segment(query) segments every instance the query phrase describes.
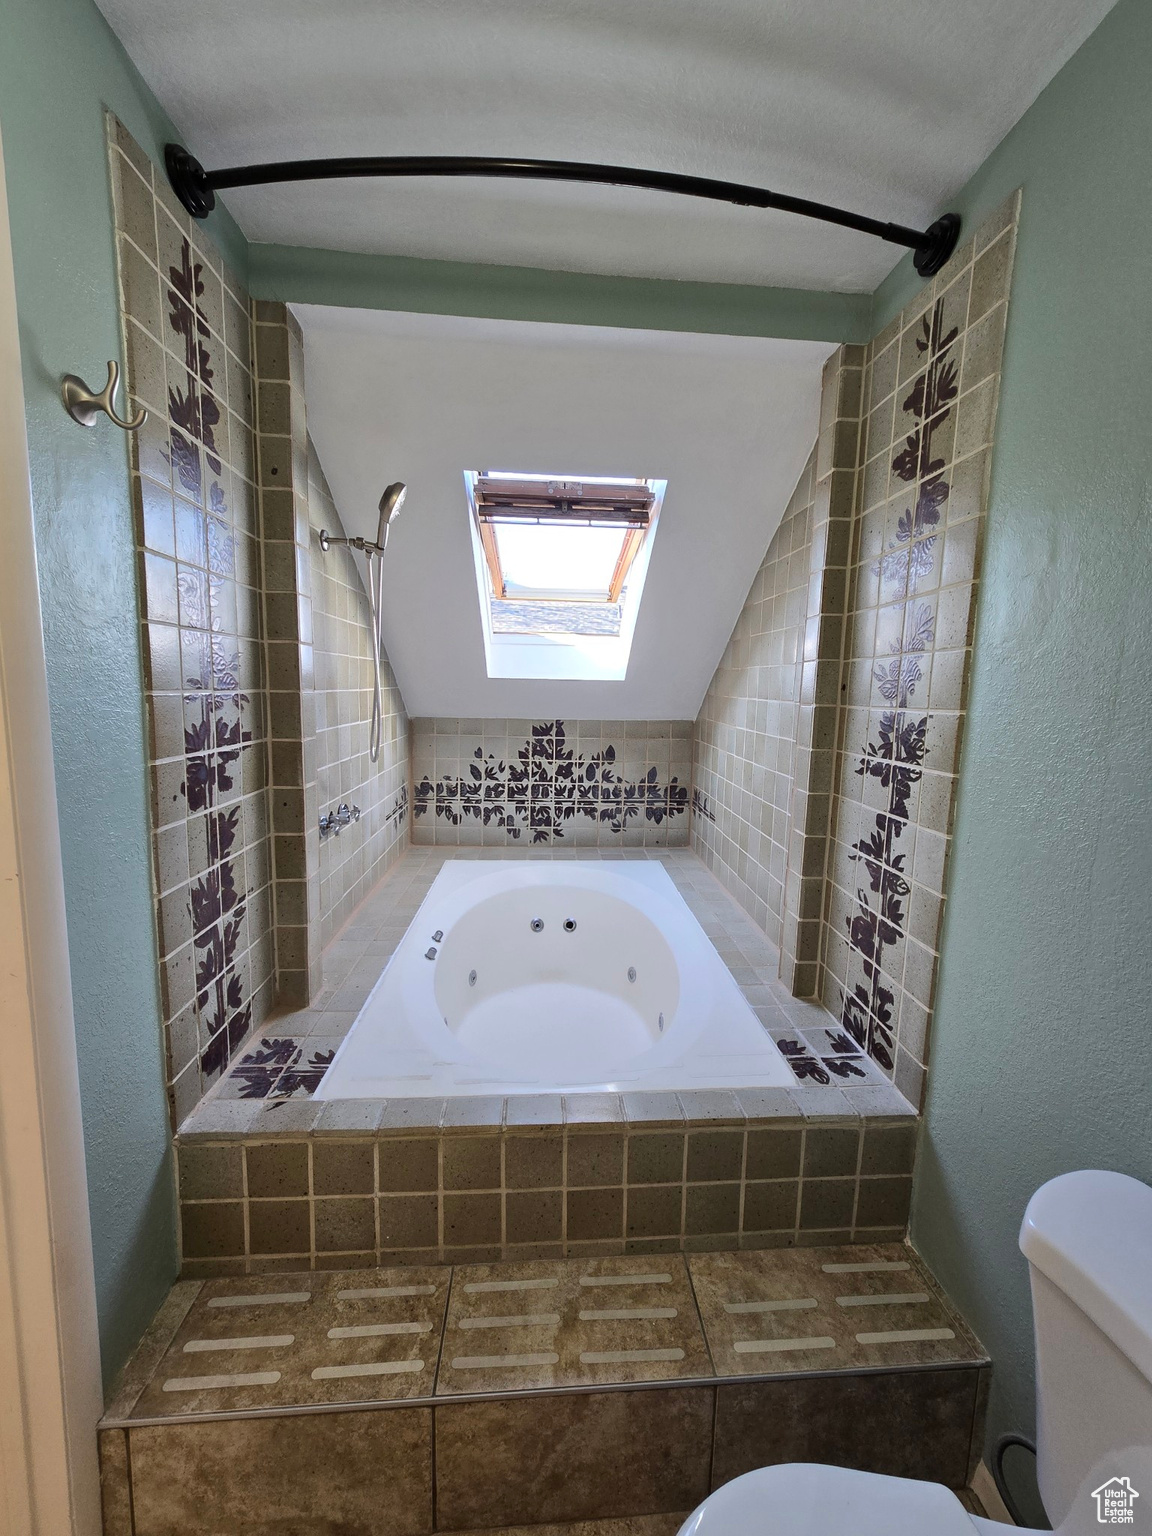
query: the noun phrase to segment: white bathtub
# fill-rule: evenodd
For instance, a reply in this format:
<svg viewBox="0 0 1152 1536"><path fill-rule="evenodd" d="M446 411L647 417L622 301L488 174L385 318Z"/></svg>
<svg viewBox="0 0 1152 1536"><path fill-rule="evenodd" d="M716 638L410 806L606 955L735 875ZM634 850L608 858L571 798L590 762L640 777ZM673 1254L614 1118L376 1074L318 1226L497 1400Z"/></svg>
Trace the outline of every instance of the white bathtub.
<svg viewBox="0 0 1152 1536"><path fill-rule="evenodd" d="M373 1098L794 1085L794 1076L662 866L655 861L455 861L446 862L315 1093L318 1099Z"/></svg>

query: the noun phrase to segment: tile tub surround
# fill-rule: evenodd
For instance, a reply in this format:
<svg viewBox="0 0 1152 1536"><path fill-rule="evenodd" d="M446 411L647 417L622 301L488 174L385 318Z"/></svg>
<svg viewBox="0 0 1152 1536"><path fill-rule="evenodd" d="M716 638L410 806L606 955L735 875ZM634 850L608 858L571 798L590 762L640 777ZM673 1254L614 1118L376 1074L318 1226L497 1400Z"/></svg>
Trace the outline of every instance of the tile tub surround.
<svg viewBox="0 0 1152 1536"><path fill-rule="evenodd" d="M792 999L777 978L775 949L697 858L686 851L650 851L663 863L793 1069L796 1085L786 1090L622 1095L521 1095L505 1098L314 1101L310 1095L445 858L460 856L448 850L412 849L400 860L326 954L327 981L317 1007L277 1017L213 1096L184 1123L177 1141L185 1274L253 1273L285 1262L323 1268L392 1261L422 1263L464 1256L478 1260L592 1252L613 1253L878 1239L904 1233L915 1144L915 1113L818 1005ZM274 1160L286 1157L283 1185L252 1181L251 1160ZM469 856L507 858L510 850L494 849ZM523 857L557 857L524 849Z"/></svg>
<svg viewBox="0 0 1152 1536"><path fill-rule="evenodd" d="M815 452L814 448L771 541L700 710L695 727L693 848L765 931L779 941L783 915L796 737L809 575Z"/></svg>
<svg viewBox="0 0 1152 1536"><path fill-rule="evenodd" d="M332 546L326 554L319 546L320 529L342 537L346 534L313 445L309 438L307 471L314 654L314 695L317 760L317 813L331 811L344 801L359 808L361 817L319 842L320 942L326 946L408 845L408 721L395 677L385 655L382 670L383 721L379 761L371 763L368 752L373 690L370 611L357 556L344 546Z"/></svg>
<svg viewBox="0 0 1152 1536"><path fill-rule="evenodd" d="M265 630L269 655L271 767L279 1002L302 1007L322 986L321 949L408 844L408 722L388 659L383 657L383 727L380 760L372 765L368 755L372 665L367 597L355 559L345 547L319 548L320 528L342 537L344 530L307 428L303 345L298 323L284 304L259 301L253 308L258 381L258 438L263 536ZM362 814L339 833L320 839L318 817L346 800Z"/></svg>
<svg viewBox="0 0 1152 1536"><path fill-rule="evenodd" d="M881 1119L824 1125L802 1120L793 1104L777 1120L745 1119L733 1097L728 1121L691 1120L692 1097L661 1096L660 1120L533 1126L420 1127L419 1117L392 1132L325 1135L322 1122L311 1138L269 1128L224 1141L216 1131L178 1138L183 1266L185 1276L259 1274L275 1268L346 1269L378 1263L423 1264L741 1248L752 1249L898 1238L907 1226L916 1124Z"/></svg>
<svg viewBox="0 0 1152 1536"><path fill-rule="evenodd" d="M139 592L148 718L159 975L170 1109L177 1124L222 1074L273 1005L272 888L268 807L264 661L259 608L260 571L253 438L253 383L248 295L199 226L193 226L147 158L114 119L108 121L127 385L131 402L150 411L144 428L128 436L139 563Z"/></svg>
<svg viewBox="0 0 1152 1536"><path fill-rule="evenodd" d="M278 1001L289 1006L304 1006L322 986L321 949L318 758L314 686L315 666L307 428L304 396L303 345L299 326L285 305L260 301L253 306L258 397L257 418L262 541L264 630L268 651L270 763Z"/></svg>
<svg viewBox="0 0 1152 1536"><path fill-rule="evenodd" d="M357 1271L335 1275L288 1273L176 1286L117 1384L100 1433L107 1536L230 1528L264 1531L331 1511L332 1490L317 1481L317 1459L339 1492L344 1531L466 1530L680 1512L749 1466L812 1458L965 1486L980 1436L988 1359L916 1254L904 1244L779 1252Z"/></svg>
<svg viewBox="0 0 1152 1536"><path fill-rule="evenodd" d="M823 369L820 433L748 596L696 723L694 848L780 947L780 977L793 995L809 997L817 991L822 905L843 626L845 579L849 556L859 425L861 346L842 346Z"/></svg>
<svg viewBox="0 0 1152 1536"><path fill-rule="evenodd" d="M911 304L866 347L842 347L825 366L818 442L758 574L697 721L692 845L781 948L781 977L796 996L821 998L845 1033L914 1104L922 1102L961 736L1019 194L1015 194L985 222Z"/></svg>
<svg viewBox="0 0 1152 1536"><path fill-rule="evenodd" d="M411 722L414 799L413 841L418 844L506 846L526 843L587 847L686 846L689 836L693 725L691 721L664 721L419 719Z"/></svg>
<svg viewBox="0 0 1152 1536"><path fill-rule="evenodd" d="M307 435L299 332L284 306L259 305L253 318L248 294L121 125L108 119L128 392L151 416L130 440L148 717L158 945L169 1102L175 1126L218 1079L275 1005L304 1002L321 987L320 945L407 844L407 742L402 703L388 671L384 748L379 766L367 765L368 635L359 576L346 551L321 557L312 527L341 527ZM322 854L316 827L322 797L355 800L365 814Z"/></svg>
<svg viewBox="0 0 1152 1536"><path fill-rule="evenodd" d="M962 245L938 276L866 349L861 400L862 429L855 536L840 691L842 699L825 899L826 923L820 994L851 1035L914 1104L922 1101L972 637L1019 195L1012 196Z"/></svg>

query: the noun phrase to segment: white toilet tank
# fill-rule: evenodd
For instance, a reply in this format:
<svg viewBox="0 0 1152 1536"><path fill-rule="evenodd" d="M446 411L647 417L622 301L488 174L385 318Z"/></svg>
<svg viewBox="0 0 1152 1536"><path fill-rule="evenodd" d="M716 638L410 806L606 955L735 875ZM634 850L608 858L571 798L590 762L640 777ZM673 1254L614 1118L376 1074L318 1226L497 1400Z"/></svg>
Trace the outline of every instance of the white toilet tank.
<svg viewBox="0 0 1152 1536"><path fill-rule="evenodd" d="M1114 1510L1130 1500L1136 1532L1152 1519L1152 1189L1137 1180L1112 1172L1078 1171L1055 1178L1037 1190L1026 1209L1019 1244L1030 1265L1036 1347L1038 1482L1052 1525L1069 1533L1102 1528L1096 1491L1111 1484L1102 1495Z"/></svg>

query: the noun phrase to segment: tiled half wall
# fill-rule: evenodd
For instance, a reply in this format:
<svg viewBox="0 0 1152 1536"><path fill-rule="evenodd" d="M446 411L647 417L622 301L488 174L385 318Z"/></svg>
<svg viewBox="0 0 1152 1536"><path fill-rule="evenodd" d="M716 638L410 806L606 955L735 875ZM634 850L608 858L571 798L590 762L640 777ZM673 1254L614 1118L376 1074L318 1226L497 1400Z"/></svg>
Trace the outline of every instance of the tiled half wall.
<svg viewBox="0 0 1152 1536"><path fill-rule="evenodd" d="M418 844L490 845L545 842L559 846L686 846L689 840L693 722L665 721L419 719L412 722L414 805L413 841Z"/></svg>
<svg viewBox="0 0 1152 1536"><path fill-rule="evenodd" d="M865 348L843 346L825 367L819 440L759 570L696 724L692 845L781 948L781 976L795 996L818 997L914 1105L923 1096L986 502L1018 204L1015 194L976 231L914 301Z"/></svg>
<svg viewBox="0 0 1152 1536"><path fill-rule="evenodd" d="M761 925L779 942L781 976L795 996L812 996L816 991L830 791L832 782L846 578L852 528L863 348L844 346L824 367L820 435L768 548L696 722L693 847Z"/></svg>
<svg viewBox="0 0 1152 1536"><path fill-rule="evenodd" d="M255 318L243 283L171 195L167 183L119 123L109 118L109 144L128 394L150 417L139 433L129 435L148 719L158 947L168 1095L174 1125L183 1120L276 1004L305 1004L321 984L321 946L408 843L407 720L386 660L384 742L378 765L367 758L371 665L366 597L353 558L343 549L321 554L315 529L344 532L306 430L300 333L284 306L262 306ZM346 799L362 816L321 849L317 816Z"/></svg>
<svg viewBox="0 0 1152 1536"><path fill-rule="evenodd" d="M158 948L170 1105L177 1124L225 1070L231 1057L272 1008L275 993L271 847L267 787L266 677L261 618L259 519L253 432L254 399L248 294L125 131L111 122L110 150L128 389L132 404L148 408L148 421L138 433L129 434L148 723Z"/></svg>
<svg viewBox="0 0 1152 1536"><path fill-rule="evenodd" d="M1018 202L1015 195L964 243L931 285L868 346L864 359L860 463L840 694L840 714L827 869L820 996L914 1105L922 1102L962 734Z"/></svg>
<svg viewBox="0 0 1152 1536"><path fill-rule="evenodd" d="M280 972L279 1001L303 1007L320 989L322 948L408 843L407 718L389 663L383 658L381 752L375 765L368 752L372 694L371 635L368 604L356 557L344 546L319 547L322 528L339 538L346 534L306 426L303 340L296 320L283 304L260 302L254 306L261 503L263 508L266 630L271 674L270 719L276 910ZM350 819L336 832L320 836L319 816L348 805Z"/></svg>
<svg viewBox="0 0 1152 1536"><path fill-rule="evenodd" d="M345 531L314 449L309 440L308 487L312 605L315 653L315 721L317 748L317 800L319 812L333 811L345 802L360 816L319 842L321 944L326 945L408 844L408 720L388 658L383 656L381 753L376 764L368 757L373 681L369 606L356 557L345 547L336 545L323 553L318 536L321 529L342 536Z"/></svg>
<svg viewBox="0 0 1152 1536"><path fill-rule="evenodd" d="M723 657L713 677L696 722L692 846L764 930L780 934L787 859L802 654L810 562L812 501L815 454L813 450L760 566Z"/></svg>
<svg viewBox="0 0 1152 1536"><path fill-rule="evenodd" d="M785 1115L771 1125L747 1123L737 1110L735 1119L707 1124L675 1121L546 1127L410 1125L389 1134L213 1141L210 1136L182 1136L177 1143L185 1276L258 1273L267 1268L354 1268L358 1265L474 1261L898 1240L906 1229L916 1131L913 1119L815 1126Z"/></svg>

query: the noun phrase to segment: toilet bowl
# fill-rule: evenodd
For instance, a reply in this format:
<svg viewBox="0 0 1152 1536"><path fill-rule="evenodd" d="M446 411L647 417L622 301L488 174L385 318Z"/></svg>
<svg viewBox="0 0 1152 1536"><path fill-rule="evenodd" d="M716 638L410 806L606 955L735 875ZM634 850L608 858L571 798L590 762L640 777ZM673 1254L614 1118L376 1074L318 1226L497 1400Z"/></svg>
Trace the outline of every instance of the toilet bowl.
<svg viewBox="0 0 1152 1536"><path fill-rule="evenodd" d="M825 1536L973 1536L976 1531L1004 1531L1003 1527L969 1514L950 1490L939 1484L868 1473L832 1466L809 1464L787 1464L759 1469L737 1478L710 1496L681 1528L680 1536Z"/></svg>
<svg viewBox="0 0 1152 1536"><path fill-rule="evenodd" d="M1152 1536L1152 1188L1123 1175L1096 1170L1064 1174L1041 1187L1028 1203L1019 1242L1030 1268L1036 1347L1038 1481L1045 1508L1060 1536L1097 1536L1110 1525ZM681 1527L680 1536L964 1536L1003 1530L1004 1526L968 1513L954 1493L943 1485L825 1465L793 1463L762 1468L738 1477L709 1496Z"/></svg>

